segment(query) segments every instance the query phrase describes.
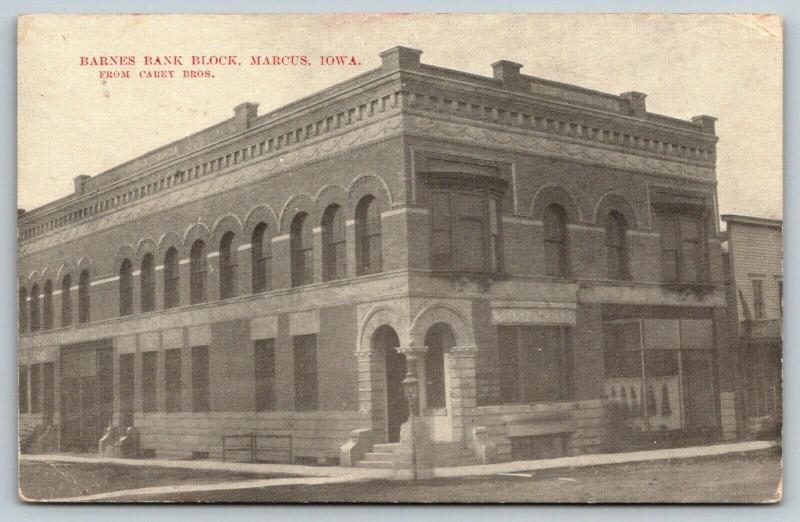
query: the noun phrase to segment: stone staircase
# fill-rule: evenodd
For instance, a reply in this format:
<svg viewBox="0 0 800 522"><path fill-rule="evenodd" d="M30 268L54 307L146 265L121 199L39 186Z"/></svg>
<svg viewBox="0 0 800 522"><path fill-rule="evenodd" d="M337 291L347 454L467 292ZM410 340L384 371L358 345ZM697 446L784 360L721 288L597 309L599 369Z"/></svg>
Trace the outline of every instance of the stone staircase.
<svg viewBox="0 0 800 522"><path fill-rule="evenodd" d="M366 468L389 469L393 469L397 468L397 452L400 448L400 442L396 443L384 443L374 444L371 452L366 452L363 459L357 463L357 467Z"/></svg>
<svg viewBox="0 0 800 522"><path fill-rule="evenodd" d="M432 442L433 467L441 467L471 465L481 463L470 448L465 448L462 442ZM372 451L364 454L364 459L357 463L356 467L379 469L399 469L397 454L400 448L400 443L380 443L373 445Z"/></svg>

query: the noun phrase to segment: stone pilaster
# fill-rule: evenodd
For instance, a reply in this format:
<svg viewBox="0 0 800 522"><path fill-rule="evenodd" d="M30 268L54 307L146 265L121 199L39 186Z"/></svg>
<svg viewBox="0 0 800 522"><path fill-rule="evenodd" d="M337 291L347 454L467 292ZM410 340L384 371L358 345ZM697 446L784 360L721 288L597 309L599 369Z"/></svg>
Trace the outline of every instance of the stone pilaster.
<svg viewBox="0 0 800 522"><path fill-rule="evenodd" d="M478 351L477 346L457 346L450 349L446 371L449 378L448 401L449 412L452 422L452 437L454 441L463 441L467 436L468 422L473 413L476 406L477 392L476 367L476 358Z"/></svg>

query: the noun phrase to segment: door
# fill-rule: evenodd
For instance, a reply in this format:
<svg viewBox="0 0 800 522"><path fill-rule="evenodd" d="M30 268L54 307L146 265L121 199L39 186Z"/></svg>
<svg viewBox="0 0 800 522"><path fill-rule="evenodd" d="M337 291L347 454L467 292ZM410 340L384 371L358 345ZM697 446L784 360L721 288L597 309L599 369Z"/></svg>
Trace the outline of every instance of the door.
<svg viewBox="0 0 800 522"><path fill-rule="evenodd" d="M134 354L123 354L119 356L119 389L120 411L120 426L124 429L133 425L134 411Z"/></svg>
<svg viewBox="0 0 800 522"><path fill-rule="evenodd" d="M686 428L690 430L712 427L717 425L716 399L714 391L713 353L706 351L687 351L682 352L683 379Z"/></svg>
<svg viewBox="0 0 800 522"><path fill-rule="evenodd" d="M387 436L388 442L395 442L399 441L400 435L400 427L408 418L408 403L404 395L402 382L405 376L406 370L406 359L404 355L399 353L394 347L385 349L387 408Z"/></svg>
<svg viewBox="0 0 800 522"><path fill-rule="evenodd" d="M62 447L64 451L93 452L97 450L97 444L105 429L112 421L113 409L113 369L110 348L96 349L96 343L87 343L87 345L78 345L62 348L61 367Z"/></svg>

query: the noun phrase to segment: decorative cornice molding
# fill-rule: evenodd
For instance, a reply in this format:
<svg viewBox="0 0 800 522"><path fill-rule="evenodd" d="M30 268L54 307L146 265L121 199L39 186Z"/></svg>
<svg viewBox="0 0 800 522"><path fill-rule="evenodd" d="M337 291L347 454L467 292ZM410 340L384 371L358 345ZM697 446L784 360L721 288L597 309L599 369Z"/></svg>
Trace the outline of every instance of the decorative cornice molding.
<svg viewBox="0 0 800 522"><path fill-rule="evenodd" d="M572 309L556 307L552 308L492 308L492 324L559 324L574 325L576 322L576 311Z"/></svg>
<svg viewBox="0 0 800 522"><path fill-rule="evenodd" d="M530 131L514 128L499 129L485 124L447 121L440 115L436 115L435 119L424 113L414 111L420 114L407 114L403 120L404 130L410 133L439 139L454 140L474 145L502 148L530 154L569 160L615 168L665 176L676 177L711 183L715 183L715 174L713 168L683 162L660 159L628 152L622 152L570 141L560 136L539 136Z"/></svg>
<svg viewBox="0 0 800 522"><path fill-rule="evenodd" d="M110 214L85 223L80 223L44 237L34 239L18 247L20 257L51 248L69 241L149 215L154 214L255 182L266 176L275 174L372 142L381 140L400 133L402 129L402 117L396 113L388 117L323 140L308 144L301 144L292 150L282 149L272 156L251 164L244 164L239 168L200 182L183 186L178 189L166 192L162 195L146 199Z"/></svg>

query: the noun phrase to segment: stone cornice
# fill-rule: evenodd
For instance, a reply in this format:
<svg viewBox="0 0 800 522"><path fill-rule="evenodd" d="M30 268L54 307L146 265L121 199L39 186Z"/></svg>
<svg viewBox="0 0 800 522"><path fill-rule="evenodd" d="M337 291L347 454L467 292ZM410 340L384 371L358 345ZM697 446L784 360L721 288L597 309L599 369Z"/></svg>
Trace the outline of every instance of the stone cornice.
<svg viewBox="0 0 800 522"><path fill-rule="evenodd" d="M509 90L500 84L489 85L495 83L489 78L483 77L437 67L423 66L421 71L402 71L403 79L418 79L426 82L433 86L445 89L455 87L464 93L474 94L476 80L481 84L480 95L488 95L500 99L539 106L557 108L578 114L588 114L606 120L612 120L621 125L629 125L648 128L690 136L694 139L714 143L718 140L715 135L706 133L689 121L648 112L646 117L638 117L619 113L619 97L614 95L570 85L536 78L537 82L545 82L562 87L559 97L546 94L533 90L515 91ZM576 102L564 94L569 94L594 98L602 98L606 103L582 103ZM442 71L450 72L447 76L441 75ZM534 78L522 75L529 80Z"/></svg>
<svg viewBox="0 0 800 522"><path fill-rule="evenodd" d="M489 123L463 122L455 118L437 114L433 117L424 111L405 110L410 114L403 119L404 131L409 134L488 147L499 148L541 156L551 157L648 174L684 178L714 184L716 179L713 167L703 166L690 163L647 156L636 152L618 150L595 143L589 144L579 142L565 137L548 135L522 129L503 127Z"/></svg>
<svg viewBox="0 0 800 522"><path fill-rule="evenodd" d="M272 155L227 171L218 176L202 178L190 184L182 185L131 204L103 216L49 233L21 244L18 249L20 257L32 254L123 223L202 199L255 182L272 175L346 151L352 148L400 134L402 130L401 117L396 111L379 120L372 120L359 127L348 128L345 132L278 151Z"/></svg>
<svg viewBox="0 0 800 522"><path fill-rule="evenodd" d="M529 154L562 159L647 174L674 177L715 184L714 168L689 163L646 156L636 152L618 150L595 143L578 142L567 137L549 135L535 131L485 122L461 121L457 117L406 108L401 116L398 109L388 111L379 119L366 120L359 125L348 127L336 134L327 135L287 147L254 161L228 170L216 176L202 178L130 204L110 213L45 234L22 243L18 251L21 257L124 223L250 184L272 175L402 133L464 143L474 146L503 149Z"/></svg>

